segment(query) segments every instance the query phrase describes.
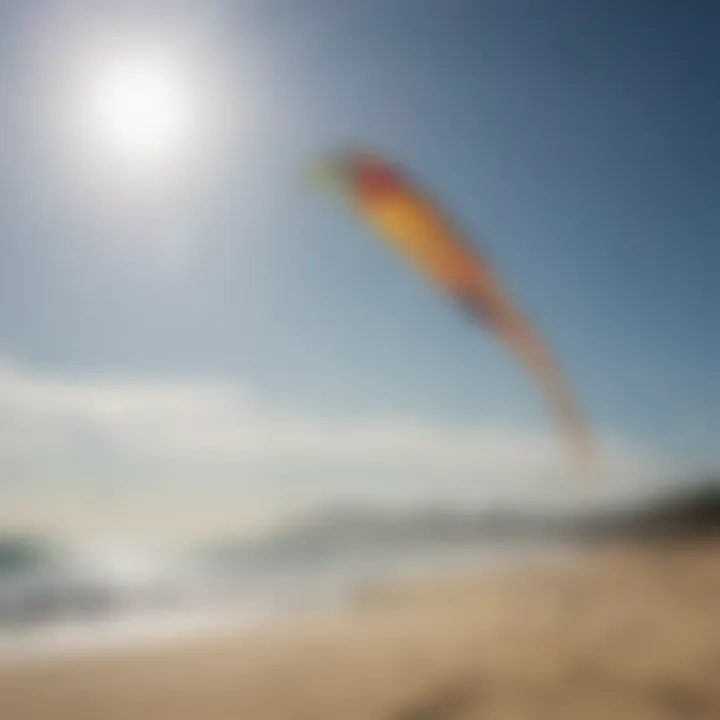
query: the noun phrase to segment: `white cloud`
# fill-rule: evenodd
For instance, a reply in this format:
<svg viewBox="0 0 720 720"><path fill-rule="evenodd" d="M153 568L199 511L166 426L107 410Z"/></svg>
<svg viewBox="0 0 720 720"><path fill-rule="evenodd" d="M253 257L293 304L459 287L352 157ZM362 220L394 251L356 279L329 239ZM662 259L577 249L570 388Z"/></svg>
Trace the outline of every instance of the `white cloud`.
<svg viewBox="0 0 720 720"><path fill-rule="evenodd" d="M188 511L217 513L239 505L251 520L274 508L349 496L390 500L434 497L479 498L514 493L518 497L561 497L578 485L567 481L568 462L561 443L553 432L503 427L454 426L413 417L336 420L272 411L244 387L215 380L126 377L71 378L37 372L3 361L0 366L0 472L4 478L6 515L19 496L36 508L52 496L80 506L106 485L119 488L130 501L136 517L138 508L154 506L164 516L189 501ZM611 477L620 480L605 487L626 488L628 478L637 479L655 470L648 458L616 442L607 443Z"/></svg>

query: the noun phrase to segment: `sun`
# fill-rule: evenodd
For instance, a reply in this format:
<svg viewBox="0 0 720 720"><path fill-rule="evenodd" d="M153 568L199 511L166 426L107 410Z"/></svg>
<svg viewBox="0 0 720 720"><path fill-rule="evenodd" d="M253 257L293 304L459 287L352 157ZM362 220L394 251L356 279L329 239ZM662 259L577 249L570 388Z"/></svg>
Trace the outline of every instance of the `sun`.
<svg viewBox="0 0 720 720"><path fill-rule="evenodd" d="M84 126L95 151L106 157L138 171L166 167L180 160L190 151L197 122L197 103L191 77L178 58L160 53L126 52L99 59L88 74L83 105Z"/></svg>

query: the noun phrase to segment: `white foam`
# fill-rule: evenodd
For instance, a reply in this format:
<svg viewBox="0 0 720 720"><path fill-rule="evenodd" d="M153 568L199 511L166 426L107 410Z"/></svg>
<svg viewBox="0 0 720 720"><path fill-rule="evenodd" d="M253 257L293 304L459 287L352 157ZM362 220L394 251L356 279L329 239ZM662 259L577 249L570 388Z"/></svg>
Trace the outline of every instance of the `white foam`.
<svg viewBox="0 0 720 720"><path fill-rule="evenodd" d="M242 632L258 626L264 617L258 612L242 611L216 613L208 610L204 612L184 612L125 617L99 621L83 621L56 623L50 626L29 628L0 634L0 665L6 666L57 658L75 657L95 653L105 653L146 644L169 643L186 640L191 637L222 631Z"/></svg>

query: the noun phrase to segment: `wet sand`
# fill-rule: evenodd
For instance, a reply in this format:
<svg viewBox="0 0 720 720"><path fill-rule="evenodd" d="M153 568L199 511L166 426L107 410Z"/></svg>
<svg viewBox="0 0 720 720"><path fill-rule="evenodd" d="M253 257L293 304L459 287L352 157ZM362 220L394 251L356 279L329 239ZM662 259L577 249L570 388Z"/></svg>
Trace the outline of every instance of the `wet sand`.
<svg viewBox="0 0 720 720"><path fill-rule="evenodd" d="M720 718L720 540L645 548L617 547L587 553L568 564L508 570L481 577L459 574L447 580L414 584L369 595L353 609L300 618L248 633L194 639L168 647L144 648L0 671L0 717L4 720L333 720L450 720L477 719L618 720Z"/></svg>

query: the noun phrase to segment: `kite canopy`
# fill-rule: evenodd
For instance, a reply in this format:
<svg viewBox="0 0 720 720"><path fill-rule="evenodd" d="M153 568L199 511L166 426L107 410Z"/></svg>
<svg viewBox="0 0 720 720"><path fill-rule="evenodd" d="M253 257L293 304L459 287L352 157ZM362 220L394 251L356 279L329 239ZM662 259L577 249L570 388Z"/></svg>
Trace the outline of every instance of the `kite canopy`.
<svg viewBox="0 0 720 720"><path fill-rule="evenodd" d="M361 151L352 150L332 154L313 168L309 178L313 187L326 188L348 200L358 215L398 253L498 337L508 350L518 358L535 378L582 474L593 474L597 466L597 452L583 414L561 369L530 322L516 305L487 261L464 235L451 222L437 203L425 196L404 172L379 155Z"/></svg>

